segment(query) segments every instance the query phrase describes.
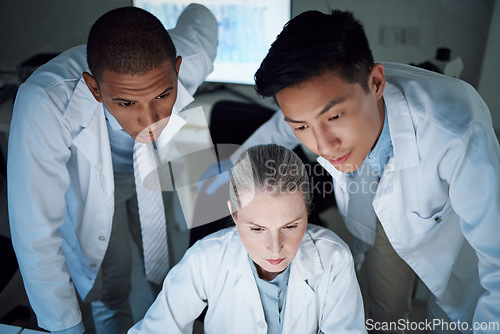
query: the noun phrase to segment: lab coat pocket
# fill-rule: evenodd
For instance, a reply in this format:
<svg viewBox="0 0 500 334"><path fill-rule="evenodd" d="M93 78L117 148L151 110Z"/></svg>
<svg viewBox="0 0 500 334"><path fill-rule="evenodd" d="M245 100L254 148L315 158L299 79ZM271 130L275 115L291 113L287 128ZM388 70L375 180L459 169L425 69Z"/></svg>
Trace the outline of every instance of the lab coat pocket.
<svg viewBox="0 0 500 334"><path fill-rule="evenodd" d="M435 212L431 212L431 214L422 214L416 211L412 211L408 214L409 218L412 223L411 227L414 233L421 235L430 233L434 230L444 221L445 221L452 211L452 207L449 198L441 209Z"/></svg>

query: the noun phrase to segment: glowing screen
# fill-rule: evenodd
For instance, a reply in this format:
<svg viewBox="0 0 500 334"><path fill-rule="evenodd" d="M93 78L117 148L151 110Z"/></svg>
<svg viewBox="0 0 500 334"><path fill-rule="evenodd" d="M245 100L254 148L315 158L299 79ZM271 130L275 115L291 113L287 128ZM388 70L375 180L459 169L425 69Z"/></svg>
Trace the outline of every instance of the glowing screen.
<svg viewBox="0 0 500 334"><path fill-rule="evenodd" d="M194 1L202 4L212 11L219 24L219 43L213 71L206 81L230 83L254 84L253 77L270 46L282 29L284 25L290 18L290 0L202 0ZM190 4L193 0L133 0L133 5L145 9L153 14L169 29L175 27L177 19L185 7Z"/></svg>

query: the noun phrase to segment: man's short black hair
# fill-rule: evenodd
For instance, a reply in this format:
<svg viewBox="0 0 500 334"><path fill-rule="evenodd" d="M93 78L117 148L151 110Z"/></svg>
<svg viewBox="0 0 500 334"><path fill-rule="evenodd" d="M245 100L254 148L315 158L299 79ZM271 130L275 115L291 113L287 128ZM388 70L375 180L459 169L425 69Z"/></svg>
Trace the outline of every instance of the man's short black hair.
<svg viewBox="0 0 500 334"><path fill-rule="evenodd" d="M351 83L359 83L367 92L369 74L374 64L373 56L363 27L351 12L333 10L329 15L318 11L310 11L302 13L288 22L273 44L255 75L256 89L261 96L274 96L280 91L285 88L298 86L302 83L327 71L334 71L345 81Z"/></svg>
<svg viewBox="0 0 500 334"><path fill-rule="evenodd" d="M175 70L176 50L170 37L162 23L152 14L142 9L135 7L122 7L110 11L101 16L94 24L89 33L87 45L87 62L92 75L98 82L102 77L103 72L107 70L122 74L143 75L170 60Z"/></svg>

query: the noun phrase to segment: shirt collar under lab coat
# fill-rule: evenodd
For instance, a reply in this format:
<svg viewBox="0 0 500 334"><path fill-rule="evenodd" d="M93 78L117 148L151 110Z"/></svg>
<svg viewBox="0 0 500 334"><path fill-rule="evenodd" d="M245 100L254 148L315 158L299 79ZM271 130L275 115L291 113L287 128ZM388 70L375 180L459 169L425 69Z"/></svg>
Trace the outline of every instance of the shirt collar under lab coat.
<svg viewBox="0 0 500 334"><path fill-rule="evenodd" d="M369 165L373 173L380 178L389 159L394 156L392 143L390 135L386 108L384 104L384 121L383 128L379 137L375 145L366 158L363 164Z"/></svg>

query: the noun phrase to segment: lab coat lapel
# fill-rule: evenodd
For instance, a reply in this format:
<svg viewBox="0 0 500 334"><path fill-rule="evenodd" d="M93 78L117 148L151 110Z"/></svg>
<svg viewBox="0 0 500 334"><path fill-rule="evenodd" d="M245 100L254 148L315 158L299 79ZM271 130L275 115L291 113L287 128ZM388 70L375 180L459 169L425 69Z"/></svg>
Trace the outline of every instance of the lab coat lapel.
<svg viewBox="0 0 500 334"><path fill-rule="evenodd" d="M408 103L402 92L396 87L390 83L386 83L386 87L384 92L385 100L391 102L386 104L390 134L394 150L394 158L393 165L394 169L399 169L415 167L420 164L420 158L418 150L414 125L410 113ZM388 164L389 170L387 171L392 171L393 167Z"/></svg>
<svg viewBox="0 0 500 334"><path fill-rule="evenodd" d="M86 157L96 173L103 192L106 199L106 204L112 214L114 207L114 180L112 167L111 152L108 131L105 119L103 107L101 103L97 103L91 94L82 77L77 85L69 104L66 110L65 117L72 122L77 123L83 127L81 131L75 138L73 143L78 150Z"/></svg>
<svg viewBox="0 0 500 334"><path fill-rule="evenodd" d="M172 110L172 115L178 114L194 100L193 96L189 93L183 84L178 79L177 90L177 98Z"/></svg>
<svg viewBox="0 0 500 334"><path fill-rule="evenodd" d="M291 264L284 318L283 333L290 333L295 326L296 322L306 309L309 304L315 297L315 293L308 284L307 280L322 273L323 269L319 255L315 246L307 230L305 234L298 252Z"/></svg>
<svg viewBox="0 0 500 334"><path fill-rule="evenodd" d="M378 177L374 175L367 164L363 164L356 172L350 173L343 173L337 170L332 164L320 156L317 161L331 174L335 184L335 194L338 208L345 222L346 226L351 233L366 244L372 245L375 237L376 217L374 210L366 208L371 208L372 201L374 197L374 193L377 189ZM364 250L361 248L357 249L353 249L356 253Z"/></svg>
<svg viewBox="0 0 500 334"><path fill-rule="evenodd" d="M335 190L335 195L337 200L337 204L342 215L346 214L348 206L349 196L347 189L348 189L347 184L347 174L339 171L328 161L322 157L318 157L317 160L320 165L327 170L327 172L331 175L334 182Z"/></svg>
<svg viewBox="0 0 500 334"><path fill-rule="evenodd" d="M411 169L420 165L420 157L416 140L415 127L412 120L407 100L401 91L394 85L387 83L384 95L386 101L390 101L390 103L386 103L387 114L390 133L394 151L394 157L389 160L385 168L378 187L377 192L373 201L373 206L378 217L393 247L397 250L405 245L400 245L394 235L397 234L390 222L392 216L388 210L388 203L395 205L401 205L401 200L402 192L401 186L405 186L411 189L417 189L416 184L409 184L408 182L415 183L419 181L414 177L407 177L408 173L413 173Z"/></svg>
<svg viewBox="0 0 500 334"><path fill-rule="evenodd" d="M243 272L235 286L234 305L235 307L233 320L248 322L249 330L256 326L260 319L265 320L264 312L257 285L247 258L241 260L247 263L249 268L245 268ZM242 328L241 323L239 324L235 324L234 328Z"/></svg>
<svg viewBox="0 0 500 334"><path fill-rule="evenodd" d="M258 322L265 319L264 312L257 285L249 261L248 254L242 243L237 231L233 240L232 240L228 254L233 254L230 261L225 264L225 270L231 273L238 276L238 280L234 286L234 296L232 302L234 315L227 321L238 321L238 323L234 324L233 328L244 328L243 324L247 322L248 333L258 332L256 327Z"/></svg>
<svg viewBox="0 0 500 334"><path fill-rule="evenodd" d="M373 203L379 219L384 215L381 202L386 198L394 194L393 184L396 173L400 173L402 170L417 167L420 163L420 157L417 144L414 124L411 118L410 111L407 100L399 89L393 85L387 82L384 95L390 103L386 103L387 114L390 133L394 151L394 157L389 159L379 183L379 186Z"/></svg>

